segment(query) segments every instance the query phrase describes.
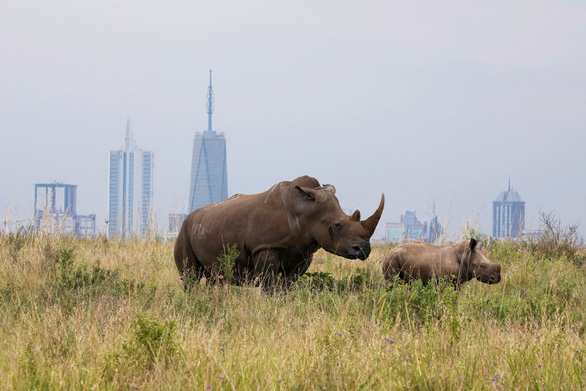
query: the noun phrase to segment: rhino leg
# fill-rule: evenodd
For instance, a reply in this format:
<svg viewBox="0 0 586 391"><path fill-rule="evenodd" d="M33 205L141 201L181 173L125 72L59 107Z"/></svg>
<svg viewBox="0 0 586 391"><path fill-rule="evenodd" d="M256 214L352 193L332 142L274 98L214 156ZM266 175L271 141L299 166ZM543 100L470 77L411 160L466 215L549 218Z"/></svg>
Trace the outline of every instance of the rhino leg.
<svg viewBox="0 0 586 391"><path fill-rule="evenodd" d="M254 267L254 273L264 290L268 291L279 288L283 288L286 289L299 275L297 270L288 270L284 268L279 249L263 249L255 254L253 257Z"/></svg>
<svg viewBox="0 0 586 391"><path fill-rule="evenodd" d="M254 268L254 273L261 286L266 290L274 286L278 278L279 268L279 252L273 249L265 249L258 252L253 256Z"/></svg>
<svg viewBox="0 0 586 391"><path fill-rule="evenodd" d="M182 227L177 239L175 246L174 253L175 262L181 278L185 291L191 290L195 284L199 283L200 279L205 276L209 281L211 277L204 267L199 261L195 255L191 246L188 235L187 230Z"/></svg>

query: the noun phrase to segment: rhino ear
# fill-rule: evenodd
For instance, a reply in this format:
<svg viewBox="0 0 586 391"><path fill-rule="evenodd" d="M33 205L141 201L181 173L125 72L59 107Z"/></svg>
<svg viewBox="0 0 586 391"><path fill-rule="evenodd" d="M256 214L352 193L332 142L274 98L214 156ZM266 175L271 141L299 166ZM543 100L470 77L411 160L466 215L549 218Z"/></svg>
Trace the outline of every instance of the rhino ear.
<svg viewBox="0 0 586 391"><path fill-rule="evenodd" d="M361 215L359 210L356 210L352 215L350 218L350 220L359 222L360 220Z"/></svg>
<svg viewBox="0 0 586 391"><path fill-rule="evenodd" d="M478 243L476 239L472 238L471 240L470 238L470 242L469 244L471 252L475 251L475 249ZM481 245L479 249L483 246Z"/></svg>
<svg viewBox="0 0 586 391"><path fill-rule="evenodd" d="M476 250L480 250L478 251L482 250L483 246L483 242L480 240L477 241Z"/></svg>
<svg viewBox="0 0 586 391"><path fill-rule="evenodd" d="M322 185L324 189L324 190L329 191L334 194L336 193L336 188L332 185L328 184L324 184Z"/></svg>
<svg viewBox="0 0 586 391"><path fill-rule="evenodd" d="M295 187L304 198L306 201L310 201L315 202L316 200L316 195L314 190L306 187L295 186Z"/></svg>

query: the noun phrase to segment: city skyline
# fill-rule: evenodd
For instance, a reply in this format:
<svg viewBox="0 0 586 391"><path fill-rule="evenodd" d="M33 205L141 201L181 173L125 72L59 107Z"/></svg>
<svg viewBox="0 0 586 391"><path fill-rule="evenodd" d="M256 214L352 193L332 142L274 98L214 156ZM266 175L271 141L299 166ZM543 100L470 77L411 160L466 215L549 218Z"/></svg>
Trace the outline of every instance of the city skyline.
<svg viewBox="0 0 586 391"><path fill-rule="evenodd" d="M131 118L142 148L156 152L156 196L154 210L159 227L167 226L167 214L188 212L194 131L206 129L205 107L208 69L213 69L217 104L213 130L227 135L229 193L253 194L305 174L336 186L341 206L367 214L375 210L383 191L387 200L381 223L397 221L404 210L416 210L421 220L430 220L434 204L437 217L448 224L453 237L470 226L483 233L492 232L492 201L510 179L526 202L526 228L538 228L540 212L555 211L564 225L585 221L586 184L579 179L584 165L586 80L584 70L586 33L586 3L574 2L430 2L376 2L366 8L350 2L289 4L285 7L259 2L145 4L132 0L119 5L67 1L55 4L4 3L0 17L3 82L0 91L0 130L4 147L0 156L0 221L19 227L34 219L32 184L50 181L78 184L78 209L96 214L97 230L104 233L108 200L108 169L105 154L118 144L126 118Z"/></svg>

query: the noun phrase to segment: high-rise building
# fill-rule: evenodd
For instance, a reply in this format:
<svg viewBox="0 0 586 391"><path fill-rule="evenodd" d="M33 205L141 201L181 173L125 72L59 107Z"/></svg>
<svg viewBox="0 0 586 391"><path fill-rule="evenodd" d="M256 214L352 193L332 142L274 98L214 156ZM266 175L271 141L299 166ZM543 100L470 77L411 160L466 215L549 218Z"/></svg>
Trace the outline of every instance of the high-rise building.
<svg viewBox="0 0 586 391"><path fill-rule="evenodd" d="M89 238L95 236L95 214L85 215L78 215L76 211L77 193L77 185L57 183L50 183L48 184L35 184L35 199L34 203L35 229L50 234L73 235L83 238Z"/></svg>
<svg viewBox="0 0 586 391"><path fill-rule="evenodd" d="M76 185L57 183L43 183L41 184L35 184L34 213L35 217L35 227L38 231L42 229L49 232L53 232L58 228L63 229L70 225L74 225L66 219L76 215L76 197L77 187Z"/></svg>
<svg viewBox="0 0 586 391"><path fill-rule="evenodd" d="M141 193L140 216L140 231L142 236L145 236L152 227L153 217L153 173L154 155L152 151L142 151L141 180Z"/></svg>
<svg viewBox="0 0 586 391"><path fill-rule="evenodd" d="M210 69L210 84L208 88L207 100L208 128L206 131L196 133L194 138L188 212L192 211L208 204L222 201L228 198L227 177L226 140L224 134L212 130L212 116L214 109L214 96L212 86L212 72Z"/></svg>
<svg viewBox="0 0 586 391"><path fill-rule="evenodd" d="M525 223L525 202L521 200L520 196L516 191L512 191L510 185L510 180L507 192L501 192L495 201L493 201L493 229L492 236L495 237L506 238L517 237L521 235L524 229Z"/></svg>
<svg viewBox="0 0 586 391"><path fill-rule="evenodd" d="M121 149L110 151L109 198L109 209L108 236L112 238L116 237L127 238L136 234L134 223L134 214L135 210L134 197L135 191L140 191L140 204L136 205L140 218L138 223L141 236L145 235L151 227L153 203L153 178L154 154L150 151L143 151L135 145L128 120L126 132L125 146ZM135 182L135 158L139 159L140 174L138 183Z"/></svg>

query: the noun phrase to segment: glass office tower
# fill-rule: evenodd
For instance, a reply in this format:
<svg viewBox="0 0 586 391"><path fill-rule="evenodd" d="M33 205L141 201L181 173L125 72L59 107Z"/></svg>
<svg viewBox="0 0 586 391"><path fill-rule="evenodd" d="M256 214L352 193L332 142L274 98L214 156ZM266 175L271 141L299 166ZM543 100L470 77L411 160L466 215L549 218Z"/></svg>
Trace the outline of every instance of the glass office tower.
<svg viewBox="0 0 586 391"><path fill-rule="evenodd" d="M227 175L226 140L224 134L212 130L212 116L214 108L214 101L211 74L210 69L210 84L208 88L207 102L208 128L205 132L197 132L194 139L193 150L188 212L192 211L208 204L222 201L228 198Z"/></svg>
<svg viewBox="0 0 586 391"><path fill-rule="evenodd" d="M140 204L136 206L140 217L139 224L140 235L145 235L151 226L153 203L153 178L154 154L150 151L142 151L134 145L133 136L128 122L127 127L125 145L121 150L110 151L109 200L108 237L113 238L117 237L127 238L136 234L134 222L134 215L135 209L134 196L136 189L140 194ZM135 182L135 158L139 159L140 174L138 183Z"/></svg>

